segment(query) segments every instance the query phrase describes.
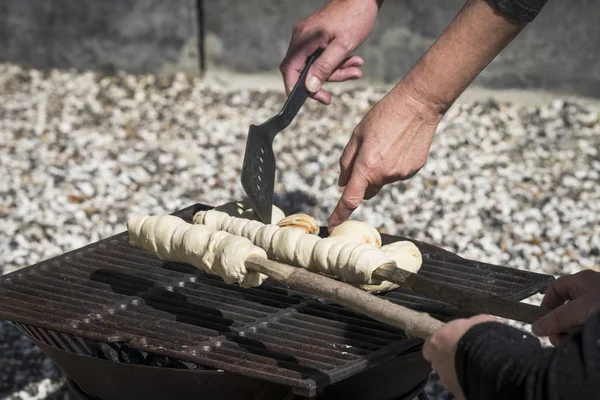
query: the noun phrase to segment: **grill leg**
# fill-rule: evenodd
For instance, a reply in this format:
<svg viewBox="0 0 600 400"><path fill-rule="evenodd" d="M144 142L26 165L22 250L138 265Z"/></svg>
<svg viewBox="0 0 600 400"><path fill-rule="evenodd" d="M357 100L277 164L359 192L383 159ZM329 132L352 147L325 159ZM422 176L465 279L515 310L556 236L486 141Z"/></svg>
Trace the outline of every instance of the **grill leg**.
<svg viewBox="0 0 600 400"><path fill-rule="evenodd" d="M426 395L425 391L423 391L419 393L417 397L418 400L429 400L427 394Z"/></svg>

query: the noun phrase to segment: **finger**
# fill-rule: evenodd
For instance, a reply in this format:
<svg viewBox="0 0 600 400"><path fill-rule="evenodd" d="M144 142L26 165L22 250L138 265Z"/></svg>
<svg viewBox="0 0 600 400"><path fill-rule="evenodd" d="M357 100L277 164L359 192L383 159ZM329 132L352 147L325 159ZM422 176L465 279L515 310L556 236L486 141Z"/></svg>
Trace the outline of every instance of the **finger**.
<svg viewBox="0 0 600 400"><path fill-rule="evenodd" d="M568 276L563 276L555 280L548 288L541 304L543 306L552 309L556 308L570 300L574 297L577 279L576 275L566 275Z"/></svg>
<svg viewBox="0 0 600 400"><path fill-rule="evenodd" d="M374 185L369 185L365 193L364 199L367 200L369 200L376 196L379 192L381 190L382 186Z"/></svg>
<svg viewBox="0 0 600 400"><path fill-rule="evenodd" d="M554 346L556 346L564 339L569 335L564 333L558 333L560 334L550 336L549 339L550 343Z"/></svg>
<svg viewBox="0 0 600 400"><path fill-rule="evenodd" d="M353 67L359 67L363 65L364 64L364 60L362 57L358 56L353 56L349 57L339 65L338 69L341 69Z"/></svg>
<svg viewBox="0 0 600 400"><path fill-rule="evenodd" d="M332 99L331 94L323 89L320 90L315 94L311 96L314 99L320 102L325 105L327 105L331 104Z"/></svg>
<svg viewBox="0 0 600 400"><path fill-rule="evenodd" d="M342 187L346 186L350 177L353 165L355 160L358 153L359 146L359 142L353 134L343 151L339 161L340 169L340 174L338 180L338 186Z"/></svg>
<svg viewBox="0 0 600 400"><path fill-rule="evenodd" d="M368 181L364 176L354 169L347 186L346 186L340 199L329 221L329 232L338 225L349 218L352 213L361 203L364 197L365 192L368 185Z"/></svg>
<svg viewBox="0 0 600 400"><path fill-rule="evenodd" d="M431 336L430 336L425 340L422 351L424 359L431 363L433 358L433 351L431 343Z"/></svg>
<svg viewBox="0 0 600 400"><path fill-rule="evenodd" d="M568 331L571 328L575 327L584 323L589 313L589 310L583 298L579 298L569 302L555 309L537 321L532 326L532 332L537 336L545 336L556 335L560 333Z"/></svg>
<svg viewBox="0 0 600 400"><path fill-rule="evenodd" d="M349 67L341 69L339 68L334 71L328 79L329 82L342 82L350 80L354 80L362 78L363 73L359 68L355 67Z"/></svg>
<svg viewBox="0 0 600 400"><path fill-rule="evenodd" d="M286 93L289 94L298 80L300 75L306 64L306 59L316 51L322 42L318 36L310 35L303 38L292 38L288 51L280 66L280 71L283 77Z"/></svg>
<svg viewBox="0 0 600 400"><path fill-rule="evenodd" d="M315 93L319 91L323 84L346 58L347 54L346 49L339 44L339 41L333 40L325 49L321 55L313 64L309 69L306 79L306 89L311 93Z"/></svg>

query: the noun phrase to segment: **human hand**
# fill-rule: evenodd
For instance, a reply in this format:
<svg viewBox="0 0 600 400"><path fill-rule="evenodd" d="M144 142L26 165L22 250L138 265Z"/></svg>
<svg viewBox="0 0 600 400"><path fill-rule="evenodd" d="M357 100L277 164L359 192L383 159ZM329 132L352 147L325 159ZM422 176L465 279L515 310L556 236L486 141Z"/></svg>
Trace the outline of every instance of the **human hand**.
<svg viewBox="0 0 600 400"><path fill-rule="evenodd" d="M442 382L446 388L458 399L464 399L464 395L458 381L455 366L455 356L458 343L460 339L469 329L475 325L486 322L498 322L497 318L487 315L479 315L466 319L457 319L446 324L439 329L425 341L423 348L423 357L430 362L432 369L439 375Z"/></svg>
<svg viewBox="0 0 600 400"><path fill-rule="evenodd" d="M600 273L590 270L585 270L572 275L563 276L555 280L548 288L541 305L554 310L541 318L532 325L532 332L538 336L549 336L551 343L556 345L565 337L568 330L583 324L590 315L600 310Z"/></svg>
<svg viewBox="0 0 600 400"><path fill-rule="evenodd" d="M325 81L338 82L362 78L362 72L359 67L364 63L363 58L356 56L349 57L364 41L370 33L375 22L381 0L333 0L316 12L295 24L290 44L286 55L280 66L280 70L283 76L286 92L289 94L296 83L305 65L307 58L320 48L325 50L309 69L306 79L306 88L313 98L326 105L331 104L331 97L330 93L321 88Z"/></svg>
<svg viewBox="0 0 600 400"><path fill-rule="evenodd" d="M363 200L372 198L379 192L383 185L410 178L420 170L426 162L435 131L443 113L421 98L406 84L402 82L371 109L355 129L340 158L340 174L338 184L345 188L341 197L329 220L329 231L347 219Z"/></svg>

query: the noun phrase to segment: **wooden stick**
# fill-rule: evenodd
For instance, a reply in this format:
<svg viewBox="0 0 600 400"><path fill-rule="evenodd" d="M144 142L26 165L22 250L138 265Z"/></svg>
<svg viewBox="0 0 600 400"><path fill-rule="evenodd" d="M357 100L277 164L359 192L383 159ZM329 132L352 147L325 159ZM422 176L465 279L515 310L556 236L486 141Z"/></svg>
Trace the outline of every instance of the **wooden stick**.
<svg viewBox="0 0 600 400"><path fill-rule="evenodd" d="M464 311L489 314L531 324L551 311L547 308L505 299L497 296L483 294L473 291L459 289L448 285L444 285L414 273L399 268L394 264L381 266L372 273L374 278L392 282L433 299L451 304Z"/></svg>
<svg viewBox="0 0 600 400"><path fill-rule="evenodd" d="M424 339L430 336L444 324L426 313L418 312L393 303L383 298L371 295L348 284L331 279L325 276L310 272L302 268L298 268L257 256L251 256L246 259L245 264L248 269L262 273L295 289L304 291L324 298L353 310L381 322L403 329L409 337Z"/></svg>

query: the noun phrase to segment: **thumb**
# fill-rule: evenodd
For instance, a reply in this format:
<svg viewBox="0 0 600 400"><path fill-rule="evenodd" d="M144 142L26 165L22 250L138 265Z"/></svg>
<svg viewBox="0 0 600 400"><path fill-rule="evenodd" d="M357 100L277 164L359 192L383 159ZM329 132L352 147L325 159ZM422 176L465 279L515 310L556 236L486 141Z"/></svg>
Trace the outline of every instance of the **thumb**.
<svg viewBox="0 0 600 400"><path fill-rule="evenodd" d="M314 61L313 65L309 69L306 79L306 89L311 93L317 93L321 88L323 84L332 74L347 58L347 52L345 48L339 44L339 40L334 39L326 48L318 59Z"/></svg>
<svg viewBox="0 0 600 400"><path fill-rule="evenodd" d="M570 329L578 326L583 325L589 313L588 307L586 306L584 298L578 298L558 307L537 321L532 326L532 332L537 336L546 336L557 335L561 333L566 332Z"/></svg>

